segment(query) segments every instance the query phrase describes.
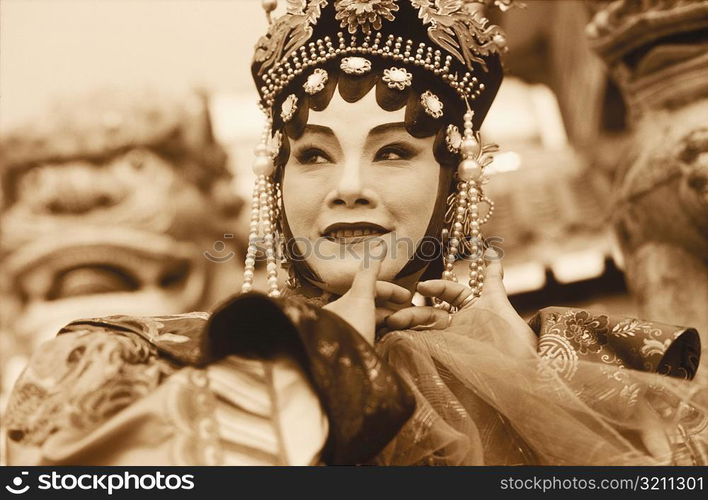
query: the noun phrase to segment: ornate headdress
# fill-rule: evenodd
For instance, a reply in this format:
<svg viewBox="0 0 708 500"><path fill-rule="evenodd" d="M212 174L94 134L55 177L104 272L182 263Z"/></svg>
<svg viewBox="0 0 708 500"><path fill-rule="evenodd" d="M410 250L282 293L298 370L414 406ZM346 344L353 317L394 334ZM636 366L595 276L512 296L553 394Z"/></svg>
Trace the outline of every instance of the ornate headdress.
<svg viewBox="0 0 708 500"><path fill-rule="evenodd" d="M417 137L436 136L435 155L440 164L457 165L455 191L447 197L446 221L450 228L442 230L446 245L443 278L456 280L452 265L460 254L470 257L470 285L477 296L481 291L484 265L479 227L491 215L492 203L482 194L483 168L492 161L491 154L497 146L481 146L478 130L500 86L502 75L500 55L506 49L506 39L500 28L491 24L481 13L485 5L508 8L514 0L287 0L287 13L276 20L269 19L277 4L276 0L262 0L271 25L268 32L256 45L252 71L260 96L260 105L268 117L261 144L257 147L254 168L257 177L253 200L249 242L242 291L249 291L252 287L258 240L265 242L269 295L279 296L274 232L280 218L278 179L278 168L284 164L289 153L288 138L296 138L302 133L310 109L321 110L327 106L337 86L345 101L354 102L375 88L377 103L387 111L406 107L405 125L408 132ZM489 209L484 217L479 216L478 203L489 203Z"/></svg>

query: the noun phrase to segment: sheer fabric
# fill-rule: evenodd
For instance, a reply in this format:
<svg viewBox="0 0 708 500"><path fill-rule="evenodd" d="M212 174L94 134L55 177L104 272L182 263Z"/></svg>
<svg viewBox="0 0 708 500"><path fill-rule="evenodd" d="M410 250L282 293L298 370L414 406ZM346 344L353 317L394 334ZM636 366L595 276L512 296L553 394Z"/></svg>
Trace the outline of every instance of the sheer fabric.
<svg viewBox="0 0 708 500"><path fill-rule="evenodd" d="M385 336L376 349L413 388L417 403L415 415L377 459L378 464L571 465L691 465L708 463L708 386L687 379L695 374L699 345L695 330L678 329L631 319L615 319L571 309L554 308L540 312L532 322L539 337L538 349L530 347L519 356L518 333L492 310L474 310L474 329L467 326L438 330L394 332ZM657 372L673 373L674 378Z"/></svg>

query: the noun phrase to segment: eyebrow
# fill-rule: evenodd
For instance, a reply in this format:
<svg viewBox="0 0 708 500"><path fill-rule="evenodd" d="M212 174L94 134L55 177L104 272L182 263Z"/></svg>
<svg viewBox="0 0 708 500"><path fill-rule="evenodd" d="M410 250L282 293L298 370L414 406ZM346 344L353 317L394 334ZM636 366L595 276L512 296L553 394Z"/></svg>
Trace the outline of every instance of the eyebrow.
<svg viewBox="0 0 708 500"><path fill-rule="evenodd" d="M379 125L370 130L368 134L367 139L373 136L382 135L389 132L393 131L397 131L402 129L405 131L405 122L393 122Z"/></svg>
<svg viewBox="0 0 708 500"><path fill-rule="evenodd" d="M333 136L335 135L331 128L319 125L313 124L307 124L304 129L304 133L320 134L325 135L329 135Z"/></svg>
<svg viewBox="0 0 708 500"><path fill-rule="evenodd" d="M367 135L367 140L374 136L382 135L390 131L405 130L405 122L393 122L391 123L382 124L371 129ZM335 136L335 135L332 129L328 127L314 124L307 124L304 129L304 133L320 134L325 135Z"/></svg>

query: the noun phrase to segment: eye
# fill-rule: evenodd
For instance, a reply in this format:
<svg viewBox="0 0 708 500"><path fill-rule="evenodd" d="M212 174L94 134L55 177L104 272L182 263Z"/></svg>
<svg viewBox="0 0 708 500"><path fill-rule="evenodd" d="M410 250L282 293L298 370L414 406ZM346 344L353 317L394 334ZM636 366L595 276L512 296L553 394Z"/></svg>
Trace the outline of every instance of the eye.
<svg viewBox="0 0 708 500"><path fill-rule="evenodd" d="M392 144L385 146L378 150L375 156L375 161L386 161L407 160L411 158L415 155L415 150L409 146L402 144Z"/></svg>
<svg viewBox="0 0 708 500"><path fill-rule="evenodd" d="M307 147L296 153L296 158L300 164L319 164L332 163L330 156L325 152L318 148L314 147Z"/></svg>
<svg viewBox="0 0 708 500"><path fill-rule="evenodd" d="M97 264L98 265L85 265L60 272L54 279L51 287L46 296L47 300L54 300L105 293L128 292L134 292L140 288L140 282L128 271L114 266Z"/></svg>

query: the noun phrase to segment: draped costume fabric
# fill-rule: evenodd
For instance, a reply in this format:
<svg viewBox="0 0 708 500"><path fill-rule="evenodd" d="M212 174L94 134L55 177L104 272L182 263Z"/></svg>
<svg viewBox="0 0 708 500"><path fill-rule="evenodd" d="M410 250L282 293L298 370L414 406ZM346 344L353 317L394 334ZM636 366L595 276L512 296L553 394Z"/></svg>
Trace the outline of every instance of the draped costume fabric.
<svg viewBox="0 0 708 500"><path fill-rule="evenodd" d="M152 318L114 317L75 321L37 352L15 387L5 417L10 465L98 464L315 464L446 465L583 464L605 465L706 464L708 460L708 384L695 376L701 347L695 330L565 308L546 308L529 322L538 337L537 350L519 351L515 334L494 310L472 310L466 323L439 330L389 332L372 348L342 319L297 297L274 300L256 293L234 297L211 316L201 313Z"/></svg>

